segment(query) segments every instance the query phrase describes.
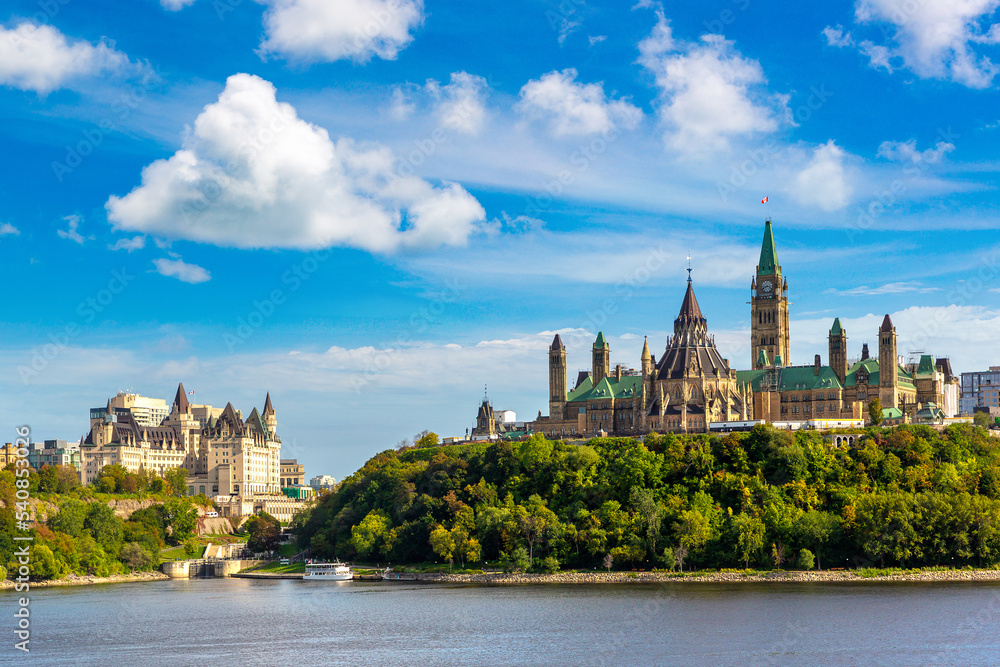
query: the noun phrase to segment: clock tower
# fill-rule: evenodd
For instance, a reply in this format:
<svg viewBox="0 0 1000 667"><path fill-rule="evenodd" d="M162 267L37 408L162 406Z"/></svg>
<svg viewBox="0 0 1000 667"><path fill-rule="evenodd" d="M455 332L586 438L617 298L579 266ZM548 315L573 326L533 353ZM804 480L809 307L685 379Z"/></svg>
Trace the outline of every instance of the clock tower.
<svg viewBox="0 0 1000 667"><path fill-rule="evenodd" d="M765 351L768 359L773 363L779 362L786 366L790 364L790 346L788 308L788 285L778 262L770 218L765 221L765 228L759 262L756 269L756 274L751 283L751 368L755 368L760 355L761 349Z"/></svg>

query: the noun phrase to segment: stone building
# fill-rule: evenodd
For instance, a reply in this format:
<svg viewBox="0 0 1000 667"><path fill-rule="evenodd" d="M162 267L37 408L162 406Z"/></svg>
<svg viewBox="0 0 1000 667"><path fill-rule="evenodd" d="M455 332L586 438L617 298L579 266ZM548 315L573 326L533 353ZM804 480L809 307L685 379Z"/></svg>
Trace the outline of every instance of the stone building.
<svg viewBox="0 0 1000 667"><path fill-rule="evenodd" d="M736 374L718 352L698 303L689 276L687 289L674 325L674 335L668 338L664 352L658 363L650 352L647 341L642 345L640 373L620 366L610 369L610 346L601 331L592 346L592 367L589 373L580 373L573 389L566 391L567 368L566 349L557 333L549 349L549 415L539 417L530 427L551 437L587 436L604 434L625 435L645 434L651 430L681 432L707 432L711 421L731 421L749 418L750 395L748 386L740 386Z"/></svg>
<svg viewBox="0 0 1000 667"><path fill-rule="evenodd" d="M188 492L193 495L248 497L258 494L281 494L280 457L281 441L276 432L276 415L268 393L262 414L255 407L246 421L230 403L220 410L209 406L191 406L181 383L168 415L159 426L141 426L130 411L115 411L109 401L102 419L92 422L91 430L81 442L81 481L86 484L95 481L104 465L117 464L132 472L149 470L160 476L169 469L182 467L189 471Z"/></svg>

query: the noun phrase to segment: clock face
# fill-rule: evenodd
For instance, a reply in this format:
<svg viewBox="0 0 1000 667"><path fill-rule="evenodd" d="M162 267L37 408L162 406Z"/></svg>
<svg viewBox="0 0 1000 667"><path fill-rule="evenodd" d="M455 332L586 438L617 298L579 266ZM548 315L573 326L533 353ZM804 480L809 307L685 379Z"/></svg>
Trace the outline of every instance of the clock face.
<svg viewBox="0 0 1000 667"><path fill-rule="evenodd" d="M766 280L761 283L761 288L764 293L771 293L773 286L772 282L770 280Z"/></svg>

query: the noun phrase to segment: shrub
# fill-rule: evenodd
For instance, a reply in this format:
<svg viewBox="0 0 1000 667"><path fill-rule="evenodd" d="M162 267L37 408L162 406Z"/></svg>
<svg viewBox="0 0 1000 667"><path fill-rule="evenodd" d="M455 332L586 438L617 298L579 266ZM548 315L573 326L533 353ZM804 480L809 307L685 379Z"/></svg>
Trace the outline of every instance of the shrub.
<svg viewBox="0 0 1000 667"><path fill-rule="evenodd" d="M6 580L7 578L7 572L6 568L1 565L0 566L0 581Z"/></svg>
<svg viewBox="0 0 1000 667"><path fill-rule="evenodd" d="M557 558L550 556L540 561L539 568L541 572L549 574L559 573L560 569L560 564Z"/></svg>
<svg viewBox="0 0 1000 667"><path fill-rule="evenodd" d="M805 570L809 570L813 569L815 562L814 555L810 550L803 548L799 552L796 564L799 569Z"/></svg>

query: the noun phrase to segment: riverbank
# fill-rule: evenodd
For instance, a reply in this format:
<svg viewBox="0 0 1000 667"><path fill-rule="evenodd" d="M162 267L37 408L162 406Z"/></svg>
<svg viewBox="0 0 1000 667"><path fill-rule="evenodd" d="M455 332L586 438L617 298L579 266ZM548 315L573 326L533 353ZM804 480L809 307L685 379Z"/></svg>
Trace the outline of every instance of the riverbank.
<svg viewBox="0 0 1000 667"><path fill-rule="evenodd" d="M69 575L63 579L34 582L29 583L31 589L46 587L125 583L152 581L163 581L171 579L161 572L140 572L134 574L105 577ZM0 581L0 591L12 590L15 586L16 582L9 580Z"/></svg>
<svg viewBox="0 0 1000 667"><path fill-rule="evenodd" d="M683 573L627 572L567 572L551 574L507 574L495 573L473 574L451 574L419 573L412 575L414 581L437 583L461 583L499 585L551 584L597 584L662 583L666 584L703 583L797 583L903 581L926 582L961 581L1000 581L1000 570L953 570L912 572L870 575L861 571L844 571L793 572L785 571L759 572L709 572Z"/></svg>

